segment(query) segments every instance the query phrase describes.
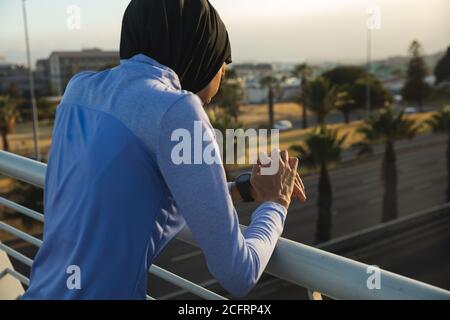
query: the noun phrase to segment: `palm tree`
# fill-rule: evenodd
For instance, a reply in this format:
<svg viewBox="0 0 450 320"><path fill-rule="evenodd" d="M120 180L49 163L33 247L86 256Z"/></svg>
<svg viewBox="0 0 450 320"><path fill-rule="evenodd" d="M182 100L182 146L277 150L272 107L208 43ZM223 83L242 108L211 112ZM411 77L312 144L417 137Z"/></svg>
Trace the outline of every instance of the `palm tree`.
<svg viewBox="0 0 450 320"><path fill-rule="evenodd" d="M343 144L347 136L338 138L337 130L329 130L325 125L315 129L313 133L306 141L306 148L299 146L293 146L292 149L300 153L301 163L305 165L320 168L320 175L318 189L318 212L317 225L315 239L315 243L319 243L327 241L331 239L332 220L332 204L333 200L332 187L328 171L328 168L331 163L339 161Z"/></svg>
<svg viewBox="0 0 450 320"><path fill-rule="evenodd" d="M447 189L446 191L447 201L450 202L450 107L446 107L434 114L432 118L425 122L431 127L431 128L434 133L441 134L447 134L448 139L447 142L447 152L446 156L447 160Z"/></svg>
<svg viewBox="0 0 450 320"><path fill-rule="evenodd" d="M420 126L416 126L414 121L406 119L403 112L395 112L389 107L388 107L370 115L365 121L364 125L357 131L364 136L363 142L356 144L360 149L359 155L372 151L371 144L382 141L385 145L385 151L382 166L382 179L384 186L384 191L382 215L382 222L386 222L398 218L397 187L398 182L396 162L395 145L395 140L404 138L413 139Z"/></svg>
<svg viewBox="0 0 450 320"><path fill-rule="evenodd" d="M269 75L264 77L260 80L260 83L261 87L269 89L268 90L268 103L269 123L269 128L273 130L274 124L274 106L275 92L278 87L278 80L273 76Z"/></svg>
<svg viewBox="0 0 450 320"><path fill-rule="evenodd" d="M7 136L13 132L15 124L20 114L17 108L19 101L17 98L5 97L0 98L0 134L2 138L3 148L5 151L9 151L9 144Z"/></svg>
<svg viewBox="0 0 450 320"><path fill-rule="evenodd" d="M310 67L305 63L297 65L294 69L293 74L301 79L301 90L300 94L299 101L302 105L302 117L303 127L304 129L308 128L307 115L307 109L305 104L304 93L304 89L309 79L312 75L312 68Z"/></svg>
<svg viewBox="0 0 450 320"><path fill-rule="evenodd" d="M354 98L349 87L347 86L341 86L343 87L339 87L338 93L337 93L335 105L337 109L341 111L343 114L345 122L347 125L350 121L350 113L355 109L356 105L355 99Z"/></svg>
<svg viewBox="0 0 450 320"><path fill-rule="evenodd" d="M236 129L243 128L242 124L238 122L223 108L217 108L213 109L208 109L207 112L210 122L213 128L221 132L223 137L226 139L227 136L226 131L229 129ZM226 151L227 150L226 145L226 141L224 141L223 150L220 150L223 152L222 157L223 161L223 165L227 179L230 179L230 173L233 167L233 165L225 163L227 158ZM236 147L236 140L234 144ZM236 149L234 153L236 155Z"/></svg>
<svg viewBox="0 0 450 320"><path fill-rule="evenodd" d="M336 108L337 95L337 91L335 86L331 86L330 82L326 79L322 77L319 77L307 83L304 88L304 100L308 109L314 113L317 117L317 121L319 125L324 125L326 116L334 109Z"/></svg>

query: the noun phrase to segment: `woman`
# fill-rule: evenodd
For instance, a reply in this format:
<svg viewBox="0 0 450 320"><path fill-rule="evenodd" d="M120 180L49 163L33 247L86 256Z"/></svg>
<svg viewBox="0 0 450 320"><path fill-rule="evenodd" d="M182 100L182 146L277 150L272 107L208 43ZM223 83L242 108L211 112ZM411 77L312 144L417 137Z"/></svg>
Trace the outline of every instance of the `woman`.
<svg viewBox="0 0 450 320"><path fill-rule="evenodd" d="M69 83L57 113L45 185L45 223L43 244L32 267L30 287L24 295L24 299L146 299L148 268L169 242L187 224L205 255L211 272L232 295L241 296L247 293L258 280L266 266L281 232L294 188L304 198L302 188L296 180L296 161L289 162L287 152L281 153L280 168L276 176L259 175L260 166L255 166L250 184L233 185L230 190L235 201L242 195L247 198L253 197L263 203L253 214L251 226L242 234L226 182L223 167L219 164L174 164L170 156L176 143L170 138L175 130L184 129L194 134L194 123L200 123L203 129L212 129L203 107L216 94L227 63L231 63L231 51L226 29L218 14L207 0L132 0L125 12L122 29L120 66L101 72L84 72L75 76Z"/></svg>

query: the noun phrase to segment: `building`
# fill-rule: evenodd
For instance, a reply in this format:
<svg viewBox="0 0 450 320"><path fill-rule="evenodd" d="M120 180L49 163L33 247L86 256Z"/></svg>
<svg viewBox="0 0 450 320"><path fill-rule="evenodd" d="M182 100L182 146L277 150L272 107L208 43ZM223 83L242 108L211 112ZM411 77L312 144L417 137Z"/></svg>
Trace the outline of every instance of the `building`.
<svg viewBox="0 0 450 320"><path fill-rule="evenodd" d="M21 65L5 62L0 62L0 95L4 95L8 94L9 88L13 85L16 87L20 95L24 97L29 97L30 93L29 73L29 69ZM36 73L34 73L35 79L35 91L37 95L44 95L47 87L47 79L40 77L36 77Z"/></svg>
<svg viewBox="0 0 450 320"><path fill-rule="evenodd" d="M113 65L118 65L120 60L118 51L104 51L97 49L88 49L90 50L74 51L66 51L52 52L48 60L48 73L51 86L55 94L62 95L70 79L76 74L82 71L92 70L93 71L97 71Z"/></svg>
<svg viewBox="0 0 450 320"><path fill-rule="evenodd" d="M255 64L249 63L245 63L243 64L235 64L234 63L233 68L236 72L238 78L241 78L245 80L254 78L258 79L271 74L273 73L273 66L270 64L263 63Z"/></svg>

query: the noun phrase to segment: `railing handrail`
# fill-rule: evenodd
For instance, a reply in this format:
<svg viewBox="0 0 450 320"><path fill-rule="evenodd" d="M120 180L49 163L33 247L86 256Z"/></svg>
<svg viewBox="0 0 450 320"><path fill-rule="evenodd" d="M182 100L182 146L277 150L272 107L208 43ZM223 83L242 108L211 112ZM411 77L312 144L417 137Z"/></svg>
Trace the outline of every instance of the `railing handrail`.
<svg viewBox="0 0 450 320"><path fill-rule="evenodd" d="M369 265L286 239L280 238L267 268L266 272L274 276L306 288L320 292L327 296L337 299L450 299L450 292L446 290L384 270L380 270L381 284L380 289L369 289L367 285ZM2 151L0 151L0 172L15 179L21 180L43 188L44 184L46 165L23 157ZM191 244L196 244L189 230L186 228L179 234L178 239Z"/></svg>

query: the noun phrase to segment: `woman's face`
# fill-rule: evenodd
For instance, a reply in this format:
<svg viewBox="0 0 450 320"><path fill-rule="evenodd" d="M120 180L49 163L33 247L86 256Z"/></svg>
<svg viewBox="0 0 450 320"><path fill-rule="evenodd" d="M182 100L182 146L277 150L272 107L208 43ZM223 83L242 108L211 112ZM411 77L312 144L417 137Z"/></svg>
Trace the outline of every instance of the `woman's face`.
<svg viewBox="0 0 450 320"><path fill-rule="evenodd" d="M218 92L221 82L221 81L225 75L226 69L226 64L225 62L219 71L213 79L207 86L197 93L204 105L206 105L210 103L212 99Z"/></svg>

